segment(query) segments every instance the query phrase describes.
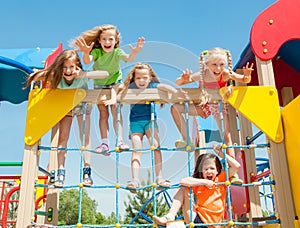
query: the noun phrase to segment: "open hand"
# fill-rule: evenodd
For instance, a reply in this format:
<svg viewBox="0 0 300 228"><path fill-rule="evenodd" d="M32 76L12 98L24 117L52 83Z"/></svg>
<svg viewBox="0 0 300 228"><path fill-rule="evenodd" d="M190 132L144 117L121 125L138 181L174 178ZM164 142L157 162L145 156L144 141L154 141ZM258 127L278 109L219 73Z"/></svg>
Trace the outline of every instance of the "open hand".
<svg viewBox="0 0 300 228"><path fill-rule="evenodd" d="M243 67L243 71L245 78L251 76L252 71L254 71L253 67L254 65L252 62L249 68L249 64L251 63L247 62L246 66Z"/></svg>
<svg viewBox="0 0 300 228"><path fill-rule="evenodd" d="M79 49L75 51L90 53L94 45L94 42L92 42L89 46L86 42L82 37L80 37L76 39L75 44Z"/></svg>
<svg viewBox="0 0 300 228"><path fill-rule="evenodd" d="M137 53L139 53L142 49L144 45L145 41L145 38L143 37L139 38L138 37L138 41L136 46L134 47L130 44L129 46L132 52Z"/></svg>
<svg viewBox="0 0 300 228"><path fill-rule="evenodd" d="M188 69L186 69L186 70L182 72L181 76L182 80L187 81L191 81L190 75L192 74L192 71Z"/></svg>

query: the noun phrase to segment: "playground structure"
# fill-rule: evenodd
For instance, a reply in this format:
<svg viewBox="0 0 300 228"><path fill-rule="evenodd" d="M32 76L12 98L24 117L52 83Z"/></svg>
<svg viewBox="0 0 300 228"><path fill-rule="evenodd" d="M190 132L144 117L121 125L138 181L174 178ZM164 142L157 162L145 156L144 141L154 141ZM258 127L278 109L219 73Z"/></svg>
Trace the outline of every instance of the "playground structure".
<svg viewBox="0 0 300 228"><path fill-rule="evenodd" d="M300 44L300 38L298 21L300 16L297 11L300 7L300 3L295 0L281 0L272 5L259 15L252 27L249 44L244 51L235 69L238 73L247 61L256 63L256 70L253 74L251 83L247 86L238 85L235 88L233 97L228 100L231 105L230 114L232 126L231 131L234 142L239 142L235 149L243 149L240 156L244 165L241 169L240 176L244 178L246 184L239 188L248 189L240 192L248 200L245 206L238 210L244 210L249 220L248 222L233 222L229 220L228 226L239 225L243 226L247 225L271 227L280 222L280 227L299 227L298 215L300 208L300 187L297 181L297 165L300 143L297 139L299 126L297 118L300 89L299 65L297 61L299 58L297 50ZM43 125L36 123L27 123L25 135L25 147L22 176L22 181L19 206L17 224L17 228L24 228L31 224L34 211L34 197L35 179L37 175L39 155L39 139L52 128L52 141L50 147L55 147L58 131L56 124L72 107L58 108L58 112L51 114L50 121ZM40 111L46 99L51 111L51 100L59 101L58 97L62 95L66 97L63 104L69 103L75 105L80 102L98 103L108 98L108 94L101 91L49 91L45 90L37 96L29 97L28 110L28 119L35 117L43 122L45 113L49 114L48 110ZM259 189L252 184L270 173L275 183L272 193L275 201L276 214L272 226L266 221L257 222L262 215ZM136 95L135 91L131 91L124 97L119 97L119 102L133 103L146 101L160 103L166 103L185 102L163 93L159 93L154 89ZM267 145L269 158L267 162L258 165L255 150L257 145L253 144L257 135L252 134L252 123L268 137ZM53 219L50 223L46 218L45 223L53 224L57 221L58 189L48 189L46 210L53 207ZM187 89L190 101L197 102L198 89ZM199 132L199 149L204 148L204 139L209 132ZM215 100L221 99L217 91L209 91ZM55 161L55 149L50 153L50 161ZM56 170L55 164L50 162L49 169ZM239 121L236 121L236 110L239 114ZM43 127L36 130L34 124ZM116 184L115 188L122 188ZM186 148L188 152L192 148ZM120 224L116 221L116 227ZM283 11L287 15L282 15Z"/></svg>

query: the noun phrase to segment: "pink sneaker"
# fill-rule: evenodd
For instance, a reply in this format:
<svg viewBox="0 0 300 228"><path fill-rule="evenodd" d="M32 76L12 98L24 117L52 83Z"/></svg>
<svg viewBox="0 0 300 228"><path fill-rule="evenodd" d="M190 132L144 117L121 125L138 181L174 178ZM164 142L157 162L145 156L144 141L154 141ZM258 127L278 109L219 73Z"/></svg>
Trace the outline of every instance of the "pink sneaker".
<svg viewBox="0 0 300 228"><path fill-rule="evenodd" d="M126 151L130 149L130 148L127 144L122 141L119 141L118 146L121 151Z"/></svg>
<svg viewBox="0 0 300 228"><path fill-rule="evenodd" d="M95 149L95 153L104 155L105 156L110 156L109 147L106 143L103 143Z"/></svg>

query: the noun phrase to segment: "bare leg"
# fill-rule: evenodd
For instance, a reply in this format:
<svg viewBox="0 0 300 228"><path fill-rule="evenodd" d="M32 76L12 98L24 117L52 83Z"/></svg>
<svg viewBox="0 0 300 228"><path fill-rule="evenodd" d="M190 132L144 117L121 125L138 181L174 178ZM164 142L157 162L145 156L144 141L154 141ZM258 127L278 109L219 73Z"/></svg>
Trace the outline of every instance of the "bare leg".
<svg viewBox="0 0 300 228"><path fill-rule="evenodd" d="M229 116L228 114L224 114L224 120L223 118L224 128L224 139L225 143L227 146L231 146L233 145L230 130L230 125ZM220 135L222 139L222 127L220 117L214 117L218 126ZM226 151L227 154L232 157L235 158L235 153L234 148L227 148Z"/></svg>
<svg viewBox="0 0 300 228"><path fill-rule="evenodd" d="M132 179L135 180L139 180L140 162L142 154L141 152L132 152L131 166L132 172ZM141 133L133 133L131 136L133 147L134 149L138 149L142 148L142 144L143 134Z"/></svg>
<svg viewBox="0 0 300 228"><path fill-rule="evenodd" d="M159 217L153 216L153 221L159 225L166 225L166 222L170 220L174 220L180 208L182 207L184 218L185 223L190 223L190 207L190 189L185 187L181 187L183 188L178 189L173 198L173 203L172 201L171 207L168 214L167 215L163 217ZM192 211L193 209L192 216L192 222L196 216L196 214L194 210L194 206L192 206Z"/></svg>
<svg viewBox="0 0 300 228"><path fill-rule="evenodd" d="M93 183L93 181L91 177L91 153L86 151L83 152L84 159L83 178L83 184L86 186L91 186ZM84 144L85 148L90 149L91 149L90 132L90 115L86 115L85 125ZM76 117L78 121L80 140L82 144L83 135L82 133L83 131L83 117L82 115L80 115Z"/></svg>
<svg viewBox="0 0 300 228"><path fill-rule="evenodd" d="M186 121L184 117L181 115L185 113L184 105L178 104L173 104L171 107L171 112L172 116L177 128L181 135L183 140L186 140L187 138Z"/></svg>
<svg viewBox="0 0 300 228"><path fill-rule="evenodd" d="M70 130L72 122L72 117L70 116L65 116L59 123L59 135L58 144L58 148L66 148L69 137ZM66 150L58 150L57 159L58 157L58 169L63 169L65 168Z"/></svg>
<svg viewBox="0 0 300 228"><path fill-rule="evenodd" d="M90 115L86 115L85 128L85 133L84 137L85 141L84 144L85 148L90 149L91 149L90 132ZM90 167L91 159L91 153L89 152L84 152L84 167ZM83 135L82 134L82 129L83 117L84 116L81 115L77 116L77 117L79 129L79 134L81 143L82 143L82 139Z"/></svg>
<svg viewBox="0 0 300 228"><path fill-rule="evenodd" d="M229 116L228 114L224 114L224 140L227 146L231 146L233 145L230 131L230 123ZM227 148L227 151L226 151L228 155L234 158L235 158L235 153L234 148Z"/></svg>
<svg viewBox="0 0 300 228"><path fill-rule="evenodd" d="M111 105L111 111L113 118L113 124L115 132L115 135L118 135L118 141L116 146L118 146L121 151L125 150L129 150L130 148L123 140L122 134L123 130L123 122L121 112L120 110L120 123L118 123L118 118L117 105Z"/></svg>
<svg viewBox="0 0 300 228"><path fill-rule="evenodd" d="M171 113L174 121L181 135L183 140L187 140L187 130L186 121L184 117L182 115L186 113L185 108L186 107L182 104L173 104L171 107ZM188 114L191 116L199 116L203 117L204 115L203 111L201 110L199 106L193 105L189 105L188 108Z"/></svg>
<svg viewBox="0 0 300 228"><path fill-rule="evenodd" d="M114 130L116 135L118 135L119 140L122 140L123 124L123 120L121 111L120 109L120 123L118 126L118 116L117 105L111 105L111 111L113 119L113 124ZM119 108L121 109L121 107Z"/></svg>
<svg viewBox="0 0 300 228"><path fill-rule="evenodd" d="M108 120L109 116L108 107L102 104L97 104L100 116L99 121L99 127L100 131L101 139L107 139L108 137L108 133L109 129Z"/></svg>

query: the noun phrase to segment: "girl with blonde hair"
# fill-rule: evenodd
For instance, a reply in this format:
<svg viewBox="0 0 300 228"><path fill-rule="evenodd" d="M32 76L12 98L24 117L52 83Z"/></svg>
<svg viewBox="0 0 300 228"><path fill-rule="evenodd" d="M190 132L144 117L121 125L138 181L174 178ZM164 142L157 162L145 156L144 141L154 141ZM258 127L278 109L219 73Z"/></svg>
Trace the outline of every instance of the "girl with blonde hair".
<svg viewBox="0 0 300 228"><path fill-rule="evenodd" d="M140 162L141 160L142 152L138 152L137 150L142 148L143 137L145 134L151 146L153 140L155 148L159 148L160 146L158 127L156 120L156 112L152 113L150 104L132 104L130 108L130 114L129 118L130 122L130 136L133 148L131 163L132 176L132 180L128 181L127 187L131 192L136 193L136 189L140 187L139 178ZM124 89L121 93L125 93L127 89L141 89L154 88L174 94L179 97L186 98L186 93L181 90L177 90L171 86L161 83L157 75L149 64L145 63L138 63L133 66L124 82ZM155 149L154 155L156 182L159 187L170 187L170 182L162 177L162 155L160 150ZM154 120L154 131L153 133L151 127L153 123ZM154 119L151 119L152 114ZM151 138L153 134L154 138Z"/></svg>

